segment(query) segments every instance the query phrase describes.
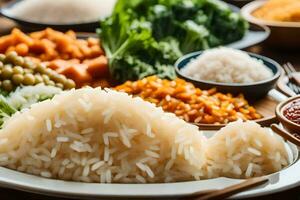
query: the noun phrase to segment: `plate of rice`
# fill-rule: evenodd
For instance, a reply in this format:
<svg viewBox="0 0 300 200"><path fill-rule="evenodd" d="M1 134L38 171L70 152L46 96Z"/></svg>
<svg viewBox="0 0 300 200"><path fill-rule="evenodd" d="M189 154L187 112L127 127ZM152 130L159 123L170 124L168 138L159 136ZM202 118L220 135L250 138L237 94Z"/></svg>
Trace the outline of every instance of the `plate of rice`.
<svg viewBox="0 0 300 200"><path fill-rule="evenodd" d="M116 0L90 0L83 4L81 0L62 0L58 1L46 0L42 1L36 0L15 0L11 1L0 8L0 14L14 21L20 25L27 30L34 29L39 29L43 28L50 27L62 30L67 30L71 29L83 31L89 31L93 32L97 28L99 20L104 18L110 16L113 10Z"/></svg>
<svg viewBox="0 0 300 200"><path fill-rule="evenodd" d="M173 114L165 112L160 108L137 97L132 97L125 93L107 89L103 90L99 88L84 88L65 92L55 95L52 99L36 103L14 114L5 121L0 132L0 186L61 197L90 199L104 197L176 197L191 196L199 193L223 188L240 182L248 178L268 175L270 181L267 184L239 194L235 197L250 197L277 192L297 185L300 179L296 173L300 166L297 147L286 142L267 128L263 128L254 122L234 122L217 132L212 131L202 132L197 127L178 118Z"/></svg>

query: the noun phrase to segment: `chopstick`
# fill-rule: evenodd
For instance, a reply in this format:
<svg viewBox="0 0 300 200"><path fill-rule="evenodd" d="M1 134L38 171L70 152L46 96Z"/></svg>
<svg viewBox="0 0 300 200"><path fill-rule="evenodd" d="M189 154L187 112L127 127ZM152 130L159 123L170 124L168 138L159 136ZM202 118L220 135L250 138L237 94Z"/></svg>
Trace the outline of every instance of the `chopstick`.
<svg viewBox="0 0 300 200"><path fill-rule="evenodd" d="M287 66L291 73L291 78L293 82L294 80L295 85L296 83L299 88L300 86L300 78L293 73L296 73L297 72L293 65L292 64L288 62L289 63L286 63Z"/></svg>
<svg viewBox="0 0 300 200"><path fill-rule="evenodd" d="M263 184L268 182L269 181L268 177L264 176L262 177L252 178L242 182L238 184L233 185L220 190L217 190L213 192L209 192L208 194L203 195L199 197L193 198L193 200L215 200L224 199L236 194Z"/></svg>
<svg viewBox="0 0 300 200"><path fill-rule="evenodd" d="M297 94L299 94L300 92L300 80L295 75L296 70L295 69L291 63L287 63L283 65L283 68L288 78L289 82L287 84L290 89Z"/></svg>
<svg viewBox="0 0 300 200"><path fill-rule="evenodd" d="M293 135L281 128L276 124L272 124L271 127L272 130L279 135L288 141L298 146L300 146L300 139Z"/></svg>

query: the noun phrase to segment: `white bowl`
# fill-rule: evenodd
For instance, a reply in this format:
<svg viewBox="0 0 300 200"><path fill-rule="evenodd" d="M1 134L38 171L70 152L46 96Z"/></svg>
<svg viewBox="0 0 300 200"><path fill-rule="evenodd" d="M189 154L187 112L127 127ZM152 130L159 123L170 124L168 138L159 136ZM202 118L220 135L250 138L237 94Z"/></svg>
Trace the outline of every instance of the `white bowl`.
<svg viewBox="0 0 300 200"><path fill-rule="evenodd" d="M257 18L251 14L253 13L253 12L262 6L268 1L266 0L256 0L258 1L254 1L247 4L241 9L241 13L244 18L249 22L255 24L264 25L268 26L271 30L271 32L270 36L267 41L267 43L273 46L283 48L294 49L299 48L300 44L300 22L283 22L271 21Z"/></svg>

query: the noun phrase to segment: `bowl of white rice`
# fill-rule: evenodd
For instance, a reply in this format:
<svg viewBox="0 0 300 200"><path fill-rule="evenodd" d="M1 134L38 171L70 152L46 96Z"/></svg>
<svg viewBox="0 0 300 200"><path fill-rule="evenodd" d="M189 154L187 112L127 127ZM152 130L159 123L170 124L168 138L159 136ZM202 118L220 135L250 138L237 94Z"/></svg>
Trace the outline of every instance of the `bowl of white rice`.
<svg viewBox="0 0 300 200"><path fill-rule="evenodd" d="M175 69L178 76L192 83L202 89L206 89L217 88L220 92L236 94L242 93L249 99L255 100L264 96L274 87L281 74L281 67L277 62L269 58L256 54L229 48L221 47L204 51L194 52L181 57L175 64Z"/></svg>
<svg viewBox="0 0 300 200"><path fill-rule="evenodd" d="M116 2L116 0L90 0L86 1L78 0L15 0L11 1L0 8L1 15L14 21L25 29L30 30L42 29L48 27L60 30L66 30L73 29L79 31L94 31L99 25L99 20L103 19L111 15Z"/></svg>

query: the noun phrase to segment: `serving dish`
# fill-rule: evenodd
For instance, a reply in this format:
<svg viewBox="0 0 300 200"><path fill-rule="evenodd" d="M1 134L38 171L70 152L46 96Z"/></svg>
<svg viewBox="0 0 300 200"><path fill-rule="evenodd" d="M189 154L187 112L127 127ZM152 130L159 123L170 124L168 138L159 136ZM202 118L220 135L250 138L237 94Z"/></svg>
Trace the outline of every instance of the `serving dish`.
<svg viewBox="0 0 300 200"><path fill-rule="evenodd" d="M224 45L231 48L240 49L244 49L255 45L260 43L264 41L268 38L270 34L270 30L267 26L255 24L250 24L249 30L247 31L245 35L241 40L234 42L230 44Z"/></svg>
<svg viewBox="0 0 300 200"><path fill-rule="evenodd" d="M53 28L59 30L71 30L69 29L80 31L87 31L94 32L99 25L99 20L95 21L79 23L69 24L54 24L42 23L34 22L18 18L13 16L10 10L13 6L20 2L22 0L14 0L5 4L1 7L0 8L0 15L1 15L16 22L19 25L25 30L28 31L39 30L48 27Z"/></svg>
<svg viewBox="0 0 300 200"><path fill-rule="evenodd" d="M298 22L282 22L268 21L256 18L252 14L254 11L262 6L266 3L266 0L258 0L249 3L242 8L241 11L242 16L249 22L251 23L263 25L267 26L271 29L271 33L269 39L268 37L267 43L272 46L277 47L289 49L295 49L299 47L300 43L300 37L299 39L300 31L300 23Z"/></svg>
<svg viewBox="0 0 300 200"><path fill-rule="evenodd" d="M287 119L283 114L283 110L291 103L297 99L300 99L300 95L298 95L293 97L292 97L288 99L287 100L280 103L276 108L276 115L279 120L285 129L286 128L289 132L294 133L299 133L300 129L300 125L297 124Z"/></svg>
<svg viewBox="0 0 300 200"><path fill-rule="evenodd" d="M261 81L254 83L239 84L233 83L219 83L211 81L201 80L197 80L193 78L182 75L181 71L190 61L196 58L204 52L202 51L191 53L186 55L177 60L175 64L175 70L178 76L192 83L200 88L206 89L215 88L219 91L226 93L230 93L235 94L243 93L248 99L256 100L265 96L275 85L281 74L281 69L279 64L273 60L269 58L257 54L251 53L247 53L252 57L263 61L264 65L271 69L273 73L273 77L267 80Z"/></svg>
<svg viewBox="0 0 300 200"><path fill-rule="evenodd" d="M242 179L219 178L197 181L170 183L146 184L108 184L86 183L72 182L43 178L23 173L0 167L0 186L35 193L52 196L68 198L92 199L99 198L176 198L188 196L193 196L200 193L222 188L242 182ZM293 164L279 172L269 175L268 174L269 183L263 185L253 189L237 194L232 198L247 198L270 194L288 189L300 185L300 174L296 172L300 169L299 153L297 147L290 143L286 143L289 150L292 156ZM208 136L212 136L216 131L207 131L203 133Z"/></svg>

